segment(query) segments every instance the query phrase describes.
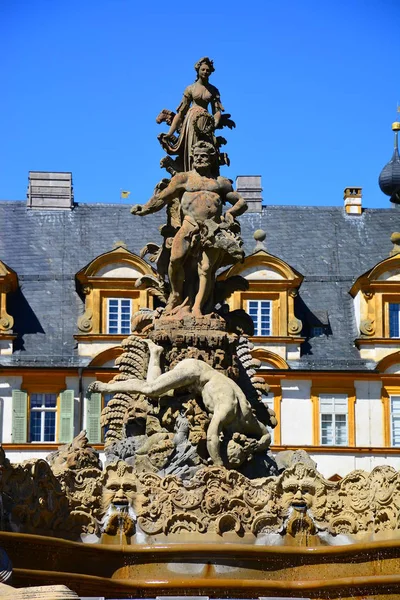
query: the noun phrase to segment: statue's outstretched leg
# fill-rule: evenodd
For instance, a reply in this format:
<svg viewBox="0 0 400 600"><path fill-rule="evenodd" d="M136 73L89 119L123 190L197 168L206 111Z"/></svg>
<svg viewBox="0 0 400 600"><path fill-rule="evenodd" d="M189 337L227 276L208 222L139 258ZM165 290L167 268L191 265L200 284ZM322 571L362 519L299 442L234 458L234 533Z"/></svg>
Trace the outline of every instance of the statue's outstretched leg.
<svg viewBox="0 0 400 600"><path fill-rule="evenodd" d="M198 266L199 287L195 299L192 311L195 316L202 316L204 306L209 300L213 300L209 297L212 295L212 275L214 271L214 267L220 251L212 248L203 250L202 256Z"/></svg>
<svg viewBox="0 0 400 600"><path fill-rule="evenodd" d="M233 389L225 387L221 398L215 398L215 387L211 382L203 388L202 396L205 406L209 407L213 406L213 414L207 430L207 449L210 457L214 465L224 465L220 453L220 435L224 428L230 425L235 420L236 395Z"/></svg>
<svg viewBox="0 0 400 600"><path fill-rule="evenodd" d="M204 250L202 254L201 260L198 265L199 288L195 298L195 301L192 310L193 314L198 317L202 316L202 307L204 303L207 298L210 288L210 260L208 255Z"/></svg>
<svg viewBox="0 0 400 600"><path fill-rule="evenodd" d="M185 217L181 227L174 237L171 249L170 262L168 270L169 279L171 287L171 293L165 310L168 312L183 303L183 290L185 278L184 265L190 246L192 235L198 230L198 226L189 219Z"/></svg>
<svg viewBox="0 0 400 600"><path fill-rule="evenodd" d="M160 362L161 355L163 351L163 347L159 346L149 339L142 340L147 344L150 354L147 372L146 381L149 383L155 381L162 373L161 369Z"/></svg>
<svg viewBox="0 0 400 600"><path fill-rule="evenodd" d="M197 372L193 373L179 363L174 369L157 377L153 382L149 382L133 378L127 380L119 381L112 383L104 383L97 381L91 384L88 389L89 394L94 392L111 393L125 392L128 393L141 393L147 396L155 398L165 395L168 391L195 384L198 380L198 376Z"/></svg>

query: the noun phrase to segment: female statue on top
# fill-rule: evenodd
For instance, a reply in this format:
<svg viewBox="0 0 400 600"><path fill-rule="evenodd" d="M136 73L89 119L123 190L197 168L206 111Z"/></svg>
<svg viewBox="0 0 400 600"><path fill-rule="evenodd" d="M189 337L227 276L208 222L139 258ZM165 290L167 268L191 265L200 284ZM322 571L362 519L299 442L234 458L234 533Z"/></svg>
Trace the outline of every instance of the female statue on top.
<svg viewBox="0 0 400 600"><path fill-rule="evenodd" d="M219 157L216 167L217 171L214 175L219 175L219 164L229 164L228 154L219 152L219 147L227 142L223 137L214 135L215 129L226 126L230 128L236 127L229 114L221 115L224 110L218 89L209 83L209 77L214 70L213 61L206 57L202 57L195 65L197 76L196 81L185 89L183 97L176 114L164 109L157 117L157 123L166 122L170 127L168 133L159 135L158 139L167 154L177 156L176 160L166 157L161 162L161 166L166 168L172 176L177 172L188 171L192 170L192 148L197 141L205 141L213 145ZM207 111L210 104L212 114Z"/></svg>

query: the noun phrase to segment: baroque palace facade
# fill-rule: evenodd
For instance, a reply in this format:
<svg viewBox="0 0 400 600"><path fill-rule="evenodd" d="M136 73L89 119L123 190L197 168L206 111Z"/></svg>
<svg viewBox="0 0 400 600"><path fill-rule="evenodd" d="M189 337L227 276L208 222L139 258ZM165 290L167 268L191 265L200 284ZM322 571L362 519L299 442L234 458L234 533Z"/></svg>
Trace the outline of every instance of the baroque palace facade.
<svg viewBox="0 0 400 600"><path fill-rule="evenodd" d="M279 425L273 431L272 452L301 448L307 450L325 477L336 479L357 468L369 470L384 463L400 469L400 244L400 234L391 235L400 228L400 210L395 198L382 209L363 208L361 188L345 188L344 204L333 207L299 206L262 206L260 176L238 176L236 186L248 203L250 209L240 217L246 260L219 274L220 279L239 274L248 281L248 289L234 292L228 300L231 309L244 308L254 321L254 355L262 363L259 372L271 388L264 401L276 411ZM17 463L31 457L44 458L59 445L70 441L84 428L92 445L102 451L104 436L99 415L110 397L96 393L88 403L86 390L93 380L108 381L115 375L114 361L121 353L121 341L129 334L131 316L141 308L154 309L158 299L134 284L141 276L153 273L152 264L141 258L140 251L148 239L157 240L165 218L159 212L144 220L130 215L128 205L74 203L71 173L29 173L27 201L1 201L0 208L0 438L10 460ZM399 165L397 147L391 162L381 174L381 189L391 196L386 170Z"/></svg>

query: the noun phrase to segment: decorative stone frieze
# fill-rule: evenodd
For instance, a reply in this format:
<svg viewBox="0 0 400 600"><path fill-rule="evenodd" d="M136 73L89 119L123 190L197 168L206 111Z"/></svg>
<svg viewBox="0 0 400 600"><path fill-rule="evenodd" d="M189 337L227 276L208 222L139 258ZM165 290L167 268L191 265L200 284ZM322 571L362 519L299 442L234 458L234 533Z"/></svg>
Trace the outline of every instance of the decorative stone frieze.
<svg viewBox="0 0 400 600"><path fill-rule="evenodd" d="M279 475L252 480L236 471L217 466L203 467L189 480L184 481L180 477L140 471L121 460L108 464L104 471L100 469L94 454L84 441L84 436L52 457L52 468L43 460L29 461L21 465L13 465L2 455L2 488L4 507L3 528L7 530L78 539L81 534L89 534L114 536L122 533L128 537L143 536L150 542L154 535L170 538L192 532L203 535L205 539L226 534L252 539L272 534L284 538L288 535L301 545L301 536L325 534L333 538L346 535L348 542L366 539L400 538L400 473L389 466L378 466L370 473L358 469L335 483L324 479L309 460L289 458L290 465Z"/></svg>

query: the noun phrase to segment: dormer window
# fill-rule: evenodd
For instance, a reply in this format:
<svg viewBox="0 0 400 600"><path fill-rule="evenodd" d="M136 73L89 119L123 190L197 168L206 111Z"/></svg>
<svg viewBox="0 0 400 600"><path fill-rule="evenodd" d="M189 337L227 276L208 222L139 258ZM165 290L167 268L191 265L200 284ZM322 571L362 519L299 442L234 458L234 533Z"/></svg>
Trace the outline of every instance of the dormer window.
<svg viewBox="0 0 400 600"><path fill-rule="evenodd" d="M84 310L78 320L77 325L79 332L75 337L78 342L78 354L82 356L89 356L93 357L120 344L123 338L131 334L131 317L141 308L153 308L152 299L147 289L137 289L136 284L142 276L154 274L151 267L140 257L132 253L123 245L119 245L111 251L97 257L89 264L76 274L77 289L84 302Z"/></svg>
<svg viewBox="0 0 400 600"><path fill-rule="evenodd" d="M127 298L107 298L107 333L112 334L120 334L129 335L131 329L130 325L132 313L132 300Z"/></svg>
<svg viewBox="0 0 400 600"><path fill-rule="evenodd" d="M300 344L305 341L302 336L303 324L295 313L296 300L303 276L284 261L261 248L256 251L242 262L237 264L220 274L218 280L222 282L232 277L239 276L247 281L245 286L242 282L241 289L233 292L227 300L230 310L243 310L250 316L249 324L254 326L252 342L258 347L273 353L284 362L288 359L295 360L300 359Z"/></svg>
<svg viewBox="0 0 400 600"><path fill-rule="evenodd" d="M247 300L247 311L254 323L254 336L268 336L272 335L272 307L271 309L272 302L269 300Z"/></svg>
<svg viewBox="0 0 400 600"><path fill-rule="evenodd" d="M359 330L359 334L355 342L359 349L361 358L379 362L391 354L398 351L398 347L400 336L400 252L397 242L389 257L383 260L358 278L353 285L350 292L354 300L354 308L356 320ZM393 234L391 239L394 244L399 234Z"/></svg>

